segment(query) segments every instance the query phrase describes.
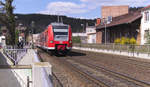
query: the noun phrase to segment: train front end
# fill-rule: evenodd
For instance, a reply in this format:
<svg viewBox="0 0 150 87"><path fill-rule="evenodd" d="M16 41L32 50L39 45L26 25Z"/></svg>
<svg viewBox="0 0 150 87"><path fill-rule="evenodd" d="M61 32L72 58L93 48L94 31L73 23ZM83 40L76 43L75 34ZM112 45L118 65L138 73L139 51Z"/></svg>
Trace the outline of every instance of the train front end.
<svg viewBox="0 0 150 87"><path fill-rule="evenodd" d="M55 51L60 54L67 54L72 48L72 36L71 27L68 25L60 23L54 23L52 24L53 36L53 41L52 42L54 43L55 47Z"/></svg>

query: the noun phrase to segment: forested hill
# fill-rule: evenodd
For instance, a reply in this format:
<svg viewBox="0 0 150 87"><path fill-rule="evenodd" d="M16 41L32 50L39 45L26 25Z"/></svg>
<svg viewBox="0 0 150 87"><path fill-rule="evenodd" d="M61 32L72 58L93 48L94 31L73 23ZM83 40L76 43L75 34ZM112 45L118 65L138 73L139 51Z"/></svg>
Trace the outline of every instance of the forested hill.
<svg viewBox="0 0 150 87"><path fill-rule="evenodd" d="M25 14L27 15L21 14L16 14L17 18L18 19L16 19L18 23L22 22L21 23L29 28L31 28L31 22L33 21L35 22L35 26L33 32L35 33L39 33L43 31L44 31L44 30L49 24L53 22L57 22L58 18L57 15L50 15L34 14ZM82 32L83 30L83 26L80 25L83 24L84 24L84 29L87 24L90 26L95 25L95 21L96 21L95 19L91 20L93 19L84 19L74 18L63 16L61 16L59 17L61 21L62 18L64 24L68 24L71 25L73 33L74 32Z"/></svg>

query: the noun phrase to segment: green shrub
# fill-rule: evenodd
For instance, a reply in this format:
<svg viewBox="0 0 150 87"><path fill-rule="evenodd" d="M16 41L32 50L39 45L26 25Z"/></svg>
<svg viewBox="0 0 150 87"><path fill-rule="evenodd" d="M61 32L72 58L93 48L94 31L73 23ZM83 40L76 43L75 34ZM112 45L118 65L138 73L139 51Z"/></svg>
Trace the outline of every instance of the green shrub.
<svg viewBox="0 0 150 87"><path fill-rule="evenodd" d="M75 43L81 43L81 40L79 36L75 36L77 37L72 37L72 42Z"/></svg>

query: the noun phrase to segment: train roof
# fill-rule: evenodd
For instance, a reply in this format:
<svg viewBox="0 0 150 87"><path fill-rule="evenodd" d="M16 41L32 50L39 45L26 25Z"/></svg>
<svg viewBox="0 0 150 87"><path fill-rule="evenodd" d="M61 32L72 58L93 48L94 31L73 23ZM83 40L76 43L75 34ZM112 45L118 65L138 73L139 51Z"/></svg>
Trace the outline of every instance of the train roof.
<svg viewBox="0 0 150 87"><path fill-rule="evenodd" d="M69 26L67 24L61 23L52 23L49 25L56 26Z"/></svg>

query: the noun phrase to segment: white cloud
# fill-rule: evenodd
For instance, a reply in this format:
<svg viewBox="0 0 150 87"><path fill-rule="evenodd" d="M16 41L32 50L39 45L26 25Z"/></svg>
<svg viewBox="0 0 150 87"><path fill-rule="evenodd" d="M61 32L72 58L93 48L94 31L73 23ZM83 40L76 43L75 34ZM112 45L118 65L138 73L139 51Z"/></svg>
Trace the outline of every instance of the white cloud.
<svg viewBox="0 0 150 87"><path fill-rule="evenodd" d="M88 4L88 8L94 9L101 6L106 5L104 6L111 5L126 5L138 7L139 6L144 6L148 5L148 1L150 4L150 1L148 0L79 0L82 2Z"/></svg>
<svg viewBox="0 0 150 87"><path fill-rule="evenodd" d="M47 14L59 14L63 15L68 14L75 14L84 13L88 11L86 8L86 5L84 4L76 4L72 2L53 2L49 3L46 9L46 10L40 12L40 13Z"/></svg>
<svg viewBox="0 0 150 87"><path fill-rule="evenodd" d="M93 14L99 14L100 12L100 7L102 6L117 5L127 5L136 7L141 6L145 6L149 5L150 1L148 0L78 0L81 2L77 4L78 3L71 2L71 0L70 1L70 2L65 1L67 2L62 1L50 2L47 6L45 10L39 12L37 13L47 14L51 14L64 15L71 16L75 15L73 16L77 15L75 16L80 15L81 17L82 18L83 18L83 14L86 14L87 17L87 14L85 13L91 12L91 14L93 10L98 11L97 13L93 12Z"/></svg>

